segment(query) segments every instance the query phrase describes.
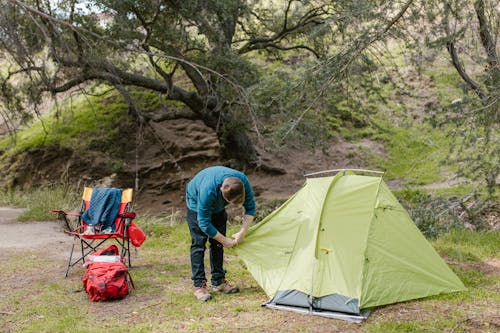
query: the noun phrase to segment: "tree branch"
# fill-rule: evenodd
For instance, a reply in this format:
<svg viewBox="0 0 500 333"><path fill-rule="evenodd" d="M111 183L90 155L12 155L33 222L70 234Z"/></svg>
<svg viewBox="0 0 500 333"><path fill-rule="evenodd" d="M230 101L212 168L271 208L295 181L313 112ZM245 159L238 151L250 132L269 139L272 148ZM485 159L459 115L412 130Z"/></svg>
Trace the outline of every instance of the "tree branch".
<svg viewBox="0 0 500 333"><path fill-rule="evenodd" d="M323 6L312 8L299 19L296 24L289 26L289 16L292 0L290 0L287 4L281 30L277 31L271 36L255 36L248 39L244 45L236 51L240 54L244 54L254 50L265 49L272 45L272 47L277 48L278 43L282 41L286 37L310 25L320 25L324 23L323 17L326 13ZM281 46L285 49L302 48L312 51L312 48L308 47L293 47ZM312 53L317 57L318 57L317 51Z"/></svg>
<svg viewBox="0 0 500 333"><path fill-rule="evenodd" d="M479 24L479 33L481 41L487 55L488 64L491 68L495 68L498 63L498 58L496 52L496 43L490 33L490 30L488 26L484 10L484 0L478 0L474 2L474 6L478 20Z"/></svg>
<svg viewBox="0 0 500 333"><path fill-rule="evenodd" d="M483 101L486 99L486 95L479 85L479 84L474 81L466 72L458 57L454 43L451 41L446 43L446 45L454 66L457 71L462 78L468 85Z"/></svg>
<svg viewBox="0 0 500 333"><path fill-rule="evenodd" d="M297 49L303 49L307 50L312 53L315 57L319 59L321 56L313 49L312 48L305 45L298 45L290 46L288 47L273 43L269 43L271 44L266 45L266 48L274 48L283 51L287 51Z"/></svg>

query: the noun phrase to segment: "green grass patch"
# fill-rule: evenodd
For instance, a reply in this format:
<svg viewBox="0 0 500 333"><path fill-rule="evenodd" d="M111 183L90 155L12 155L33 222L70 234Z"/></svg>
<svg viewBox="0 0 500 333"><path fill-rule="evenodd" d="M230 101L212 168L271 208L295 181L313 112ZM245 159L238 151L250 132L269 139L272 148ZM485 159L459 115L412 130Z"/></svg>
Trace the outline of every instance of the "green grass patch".
<svg viewBox="0 0 500 333"><path fill-rule="evenodd" d="M497 257L500 252L500 230L486 231L474 231L466 229L454 229L433 242L438 251L446 255L462 262L467 261L483 261Z"/></svg>
<svg viewBox="0 0 500 333"><path fill-rule="evenodd" d="M89 96L81 95L65 100L47 114L35 119L32 123L24 127L13 136L0 140L0 149L5 150L5 154L11 156L30 149L52 146L65 147L78 151L89 150L101 150L118 142L123 135L123 131L130 125L131 119L128 115L128 107L122 97L115 92L105 92L101 96ZM159 97L137 92L140 101L144 100L143 108L158 106L155 102Z"/></svg>
<svg viewBox="0 0 500 333"><path fill-rule="evenodd" d="M435 66L427 66L423 73L430 77L436 86L434 90L438 97L440 102L444 105L448 105L454 100L463 97L463 92L461 88L463 82L456 70L449 66L442 66L439 65Z"/></svg>
<svg viewBox="0 0 500 333"><path fill-rule="evenodd" d="M127 110L125 103L119 98L104 99L95 97L88 97L80 96L73 100L68 101L60 106L60 112L53 111L48 114L43 116L29 126L17 132L14 137L7 138L0 141L0 149L4 149L9 148L6 153L15 154L25 150L45 146L58 146L74 148L81 147L103 139L103 137L109 137L116 136Z"/></svg>
<svg viewBox="0 0 500 333"><path fill-rule="evenodd" d="M374 157L374 162L379 169L386 170L386 179L403 179L407 185L420 185L432 183L443 180L443 173L455 171L452 166L445 166L441 161L445 161L448 155L449 138L441 131L436 131L426 124L416 125L408 128L398 127L386 121L382 126L388 130L377 134L373 135L374 140L383 142L387 152L387 157Z"/></svg>
<svg viewBox="0 0 500 333"><path fill-rule="evenodd" d="M373 329L369 332L378 333L401 332L420 332L439 333L447 331L452 331L458 322L464 319L462 314L460 318L454 321L452 321L445 319L435 319L431 321L427 320L409 320L390 322L385 322L378 325L374 325Z"/></svg>
<svg viewBox="0 0 500 333"><path fill-rule="evenodd" d="M463 184L459 185L450 187L434 189L433 189L428 192L434 194L432 195L447 196L459 196L464 197L473 193L477 193L480 195L486 195L485 189L478 189L476 185L472 184Z"/></svg>
<svg viewBox="0 0 500 333"><path fill-rule="evenodd" d="M81 200L81 194L74 187L59 185L57 186L51 186L34 188L30 190L22 191L16 190L0 191L0 206L13 206L26 208L26 211L18 217L18 221L48 221L53 220L57 216L51 211L59 209L75 212L78 211Z"/></svg>

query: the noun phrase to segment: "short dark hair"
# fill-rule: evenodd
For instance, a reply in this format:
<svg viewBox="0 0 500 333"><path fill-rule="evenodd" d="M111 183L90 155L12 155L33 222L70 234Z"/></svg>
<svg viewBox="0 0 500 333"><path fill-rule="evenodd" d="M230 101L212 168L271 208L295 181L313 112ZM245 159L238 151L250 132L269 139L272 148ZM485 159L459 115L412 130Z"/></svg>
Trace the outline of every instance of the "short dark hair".
<svg viewBox="0 0 500 333"><path fill-rule="evenodd" d="M224 180L223 186L222 184L221 190L225 198L230 201L234 201L237 203L242 203L244 199L244 194L245 194L243 182L239 178L235 177L229 177Z"/></svg>

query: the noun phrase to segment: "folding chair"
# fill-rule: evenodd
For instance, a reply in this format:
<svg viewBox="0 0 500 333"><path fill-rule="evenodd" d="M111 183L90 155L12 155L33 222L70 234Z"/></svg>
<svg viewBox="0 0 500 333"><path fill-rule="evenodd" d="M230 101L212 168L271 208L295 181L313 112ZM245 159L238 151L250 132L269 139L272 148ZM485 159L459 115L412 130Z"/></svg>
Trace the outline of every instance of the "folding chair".
<svg viewBox="0 0 500 333"><path fill-rule="evenodd" d="M81 261L83 265L87 256L95 251L108 240L112 239L116 241L120 248L120 255L124 258L128 257L128 266L131 268L129 227L132 225L136 228L138 228L132 220L136 217L135 213L130 211L131 207L133 191L132 189L123 189L121 193L121 199L114 220L114 229L110 232L103 232L91 224L88 224L82 217L91 206L95 207L100 203L95 201L91 201L94 188L85 187L82 198L82 202L79 214L69 213L59 210L53 210L64 223L66 228L65 233L72 236L79 241L81 249L81 256L73 260L75 241L72 245L68 261L65 277L67 277L70 269Z"/></svg>

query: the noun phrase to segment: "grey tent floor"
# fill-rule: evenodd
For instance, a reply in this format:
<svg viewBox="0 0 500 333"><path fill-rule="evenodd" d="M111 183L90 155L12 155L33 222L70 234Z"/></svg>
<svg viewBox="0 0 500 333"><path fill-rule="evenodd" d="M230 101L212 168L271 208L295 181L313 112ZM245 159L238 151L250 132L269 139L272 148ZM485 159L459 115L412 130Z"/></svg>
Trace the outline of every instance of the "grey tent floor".
<svg viewBox="0 0 500 333"><path fill-rule="evenodd" d="M368 318L371 311L367 310L362 311L360 315L350 314L338 312L328 311L318 311L310 309L297 307L288 306L271 304L267 303L264 303L263 306L273 309L291 311L299 313L319 316L329 318L342 320L355 323L361 323Z"/></svg>

